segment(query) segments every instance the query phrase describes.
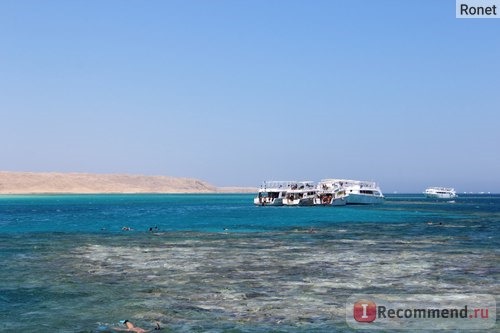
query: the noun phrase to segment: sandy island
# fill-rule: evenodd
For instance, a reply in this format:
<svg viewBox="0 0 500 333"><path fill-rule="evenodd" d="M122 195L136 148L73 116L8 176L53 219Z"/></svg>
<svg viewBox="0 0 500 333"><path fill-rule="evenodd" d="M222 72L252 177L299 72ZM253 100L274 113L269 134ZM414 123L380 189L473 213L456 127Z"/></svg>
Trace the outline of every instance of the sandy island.
<svg viewBox="0 0 500 333"><path fill-rule="evenodd" d="M0 194L39 194L72 193L76 194L103 193L245 193L256 192L257 188L241 187L217 187L201 180L189 178L180 178L165 176L153 176L118 174L61 173L6 172L0 170Z"/></svg>

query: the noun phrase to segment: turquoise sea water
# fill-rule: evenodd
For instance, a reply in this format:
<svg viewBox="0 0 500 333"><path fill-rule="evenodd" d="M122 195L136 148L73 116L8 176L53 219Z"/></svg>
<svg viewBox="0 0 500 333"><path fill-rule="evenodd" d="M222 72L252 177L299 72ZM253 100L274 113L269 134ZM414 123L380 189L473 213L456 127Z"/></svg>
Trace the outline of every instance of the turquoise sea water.
<svg viewBox="0 0 500 333"><path fill-rule="evenodd" d="M500 195L464 195L451 202L432 201L418 194L389 196L385 204L377 206L315 207L257 207L252 205L252 195L80 195L0 196L0 332L105 332L124 318L142 327L152 328L157 320L164 328L163 332L316 332L353 331L345 323L345 302L350 295L363 293L430 294L500 294Z"/></svg>

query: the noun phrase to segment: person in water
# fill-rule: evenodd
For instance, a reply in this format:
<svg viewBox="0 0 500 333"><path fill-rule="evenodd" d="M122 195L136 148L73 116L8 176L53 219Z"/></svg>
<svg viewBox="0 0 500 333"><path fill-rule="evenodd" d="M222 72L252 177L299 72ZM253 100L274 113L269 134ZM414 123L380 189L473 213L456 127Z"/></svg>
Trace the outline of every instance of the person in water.
<svg viewBox="0 0 500 333"><path fill-rule="evenodd" d="M156 323L156 327L153 329L147 330L136 326L131 322L127 320L124 320L120 322L127 328L113 328L113 330L118 331L132 332L139 333L145 333L150 332L154 330L161 330L159 323Z"/></svg>

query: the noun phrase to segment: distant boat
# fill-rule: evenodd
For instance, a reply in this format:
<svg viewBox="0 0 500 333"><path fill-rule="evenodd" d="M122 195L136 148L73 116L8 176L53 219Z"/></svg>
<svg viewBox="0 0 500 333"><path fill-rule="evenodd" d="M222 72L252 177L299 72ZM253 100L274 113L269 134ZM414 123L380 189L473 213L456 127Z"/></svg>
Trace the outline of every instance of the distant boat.
<svg viewBox="0 0 500 333"><path fill-rule="evenodd" d="M452 199L458 197L454 188L440 187L429 187L424 191L424 195L429 198L440 199Z"/></svg>

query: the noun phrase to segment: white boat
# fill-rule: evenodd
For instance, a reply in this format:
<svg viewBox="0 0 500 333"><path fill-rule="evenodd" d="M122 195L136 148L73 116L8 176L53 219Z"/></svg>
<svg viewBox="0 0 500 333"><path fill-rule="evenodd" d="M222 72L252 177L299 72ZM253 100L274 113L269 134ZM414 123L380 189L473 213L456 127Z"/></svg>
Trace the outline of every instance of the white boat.
<svg viewBox="0 0 500 333"><path fill-rule="evenodd" d="M456 190L452 188L442 187L430 187L426 189L424 193L426 197L430 198L439 199L452 199L457 197L457 195L455 191Z"/></svg>
<svg viewBox="0 0 500 333"><path fill-rule="evenodd" d="M283 205L293 206L297 205L302 206L309 206L314 205L314 199L316 198L316 194L317 190L313 182L307 181L299 182L292 185L290 190L288 190L284 199L283 200Z"/></svg>
<svg viewBox="0 0 500 333"><path fill-rule="evenodd" d="M375 182L369 181L352 180L344 179L326 179L321 182L328 182L336 185L341 188L345 190L345 199L347 205L362 204L380 204L384 202L385 198L381 191L379 187Z"/></svg>
<svg viewBox="0 0 500 333"><path fill-rule="evenodd" d="M314 200L314 205L333 206L342 206L347 204L346 195L345 189L341 187L337 183L327 180L323 180L318 183L317 188L317 194Z"/></svg>
<svg viewBox="0 0 500 333"><path fill-rule="evenodd" d="M283 206L283 200L285 197L287 192L291 189L292 185L298 183L294 181L268 181L263 183L258 192L258 196L254 198L254 205L260 205L279 206Z"/></svg>

